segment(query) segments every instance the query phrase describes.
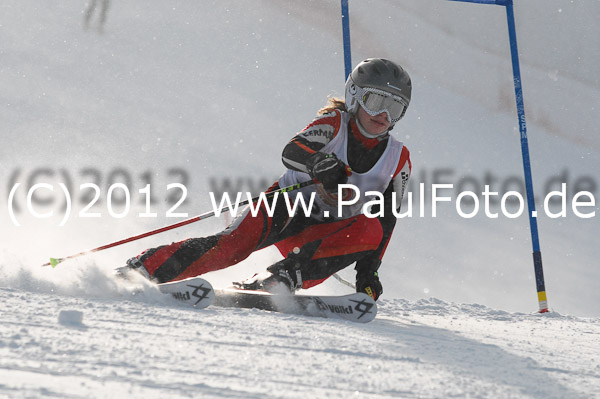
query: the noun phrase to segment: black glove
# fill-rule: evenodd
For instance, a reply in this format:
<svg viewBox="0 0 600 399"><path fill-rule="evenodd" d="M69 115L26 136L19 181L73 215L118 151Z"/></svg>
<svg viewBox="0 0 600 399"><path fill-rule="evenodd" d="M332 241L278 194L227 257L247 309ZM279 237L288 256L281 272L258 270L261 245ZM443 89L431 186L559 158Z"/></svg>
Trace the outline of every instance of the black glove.
<svg viewBox="0 0 600 399"><path fill-rule="evenodd" d="M363 292L370 296L375 300L379 298L383 292L382 285L379 279L377 270L381 264L381 260L377 259L373 259L369 256L357 261L355 268L357 272L356 277L356 292Z"/></svg>
<svg viewBox="0 0 600 399"><path fill-rule="evenodd" d="M347 183L348 177L351 173L350 167L345 164L334 154L327 154L320 152L314 154L307 160L306 165L310 177L320 183L322 183L325 190L331 193L337 193L337 189L338 185Z"/></svg>
<svg viewBox="0 0 600 399"><path fill-rule="evenodd" d="M382 295L383 291L382 285L379 279L377 272L373 272L368 274L357 274L356 287L356 291L365 293L370 296L375 300L376 300Z"/></svg>

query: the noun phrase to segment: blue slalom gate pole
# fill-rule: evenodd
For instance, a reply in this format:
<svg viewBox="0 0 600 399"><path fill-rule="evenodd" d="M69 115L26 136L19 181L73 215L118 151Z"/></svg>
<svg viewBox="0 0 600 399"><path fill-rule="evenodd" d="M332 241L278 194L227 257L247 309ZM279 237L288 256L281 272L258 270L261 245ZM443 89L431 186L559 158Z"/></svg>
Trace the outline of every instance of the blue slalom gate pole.
<svg viewBox="0 0 600 399"><path fill-rule="evenodd" d="M342 21L343 43L344 54L345 76L345 81L350 74L352 70L351 51L350 32L349 11L348 0L341 0L341 13Z"/></svg>
<svg viewBox="0 0 600 399"><path fill-rule="evenodd" d="M507 20L512 62L514 86L518 119L521 139L521 147L528 205L529 218L532 242L534 267L539 306L539 313L548 312L547 300L546 295L541 253L539 242L537 219L537 213L535 205L531 169L527 134L525 113L517 44L513 5L512 0L506 0L506 6Z"/></svg>
<svg viewBox="0 0 600 399"><path fill-rule="evenodd" d="M511 55L518 122L520 132L522 156L530 225L533 253L534 268L540 313L548 312L547 299L545 289L541 252L540 248L537 221L537 212L535 206L529 150L527 133L523 94L519 62L513 4L513 0L449 0L456 1L484 4L502 5L506 7L507 21Z"/></svg>

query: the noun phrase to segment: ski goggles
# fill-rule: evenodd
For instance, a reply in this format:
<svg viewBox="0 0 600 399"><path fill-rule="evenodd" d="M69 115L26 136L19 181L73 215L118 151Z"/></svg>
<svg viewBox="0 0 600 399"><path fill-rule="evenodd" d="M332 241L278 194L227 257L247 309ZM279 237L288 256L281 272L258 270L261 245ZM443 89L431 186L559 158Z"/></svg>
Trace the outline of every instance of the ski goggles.
<svg viewBox="0 0 600 399"><path fill-rule="evenodd" d="M356 95L359 103L362 107L369 115L374 116L386 112L389 123L394 123L401 119L408 104L400 97L389 93L385 91L373 88L358 88Z"/></svg>

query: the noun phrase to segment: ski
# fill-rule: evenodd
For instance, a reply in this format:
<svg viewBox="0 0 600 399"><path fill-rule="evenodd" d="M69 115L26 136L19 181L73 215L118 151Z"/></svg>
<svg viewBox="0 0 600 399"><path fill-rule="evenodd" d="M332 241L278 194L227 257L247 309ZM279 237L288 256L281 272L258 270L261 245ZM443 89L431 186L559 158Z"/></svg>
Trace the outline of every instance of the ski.
<svg viewBox="0 0 600 399"><path fill-rule="evenodd" d="M366 323L371 321L376 317L377 309L375 301L365 293L356 293L340 296L292 295L273 294L261 291L245 290L233 288L217 289L212 305L222 307L253 308L283 313L346 320L354 322Z"/></svg>
<svg viewBox="0 0 600 399"><path fill-rule="evenodd" d="M262 291L246 290L234 288L219 289L215 290L208 281L200 277L194 277L183 280L161 283L156 285L161 293L172 296L179 304L198 309L202 309L211 305L221 307L253 308L275 312L345 320L356 322L365 323L372 321L376 316L377 308L375 301L365 293L356 293L340 296L274 294ZM122 280L130 280L126 273L116 273L117 277Z"/></svg>
<svg viewBox="0 0 600 399"><path fill-rule="evenodd" d="M215 292L211 284L202 278L198 277L193 277L183 280L158 284L157 284L159 291L164 294L169 294L180 303L195 308L205 308L211 304L215 296Z"/></svg>

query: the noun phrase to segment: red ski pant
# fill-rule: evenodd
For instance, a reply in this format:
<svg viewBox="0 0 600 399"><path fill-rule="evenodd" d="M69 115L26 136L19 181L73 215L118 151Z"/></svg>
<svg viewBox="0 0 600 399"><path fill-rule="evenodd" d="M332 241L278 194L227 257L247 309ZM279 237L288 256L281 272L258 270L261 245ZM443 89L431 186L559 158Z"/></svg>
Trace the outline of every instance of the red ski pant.
<svg viewBox="0 0 600 399"><path fill-rule="evenodd" d="M268 216L265 208L261 207L257 215L253 216L248 212L238 218L224 231L215 235L201 238L193 238L149 250L140 255L140 259L150 274L160 282L178 280L222 269L238 263L247 258L253 252L274 244L285 258L291 253L303 252L309 243L311 249L306 258L306 265L302 265L303 288L308 288L320 283L338 271L376 250L382 242L383 232L379 220L361 215L347 219L328 222L319 221L301 214L290 218L285 207L278 203L272 216Z"/></svg>

